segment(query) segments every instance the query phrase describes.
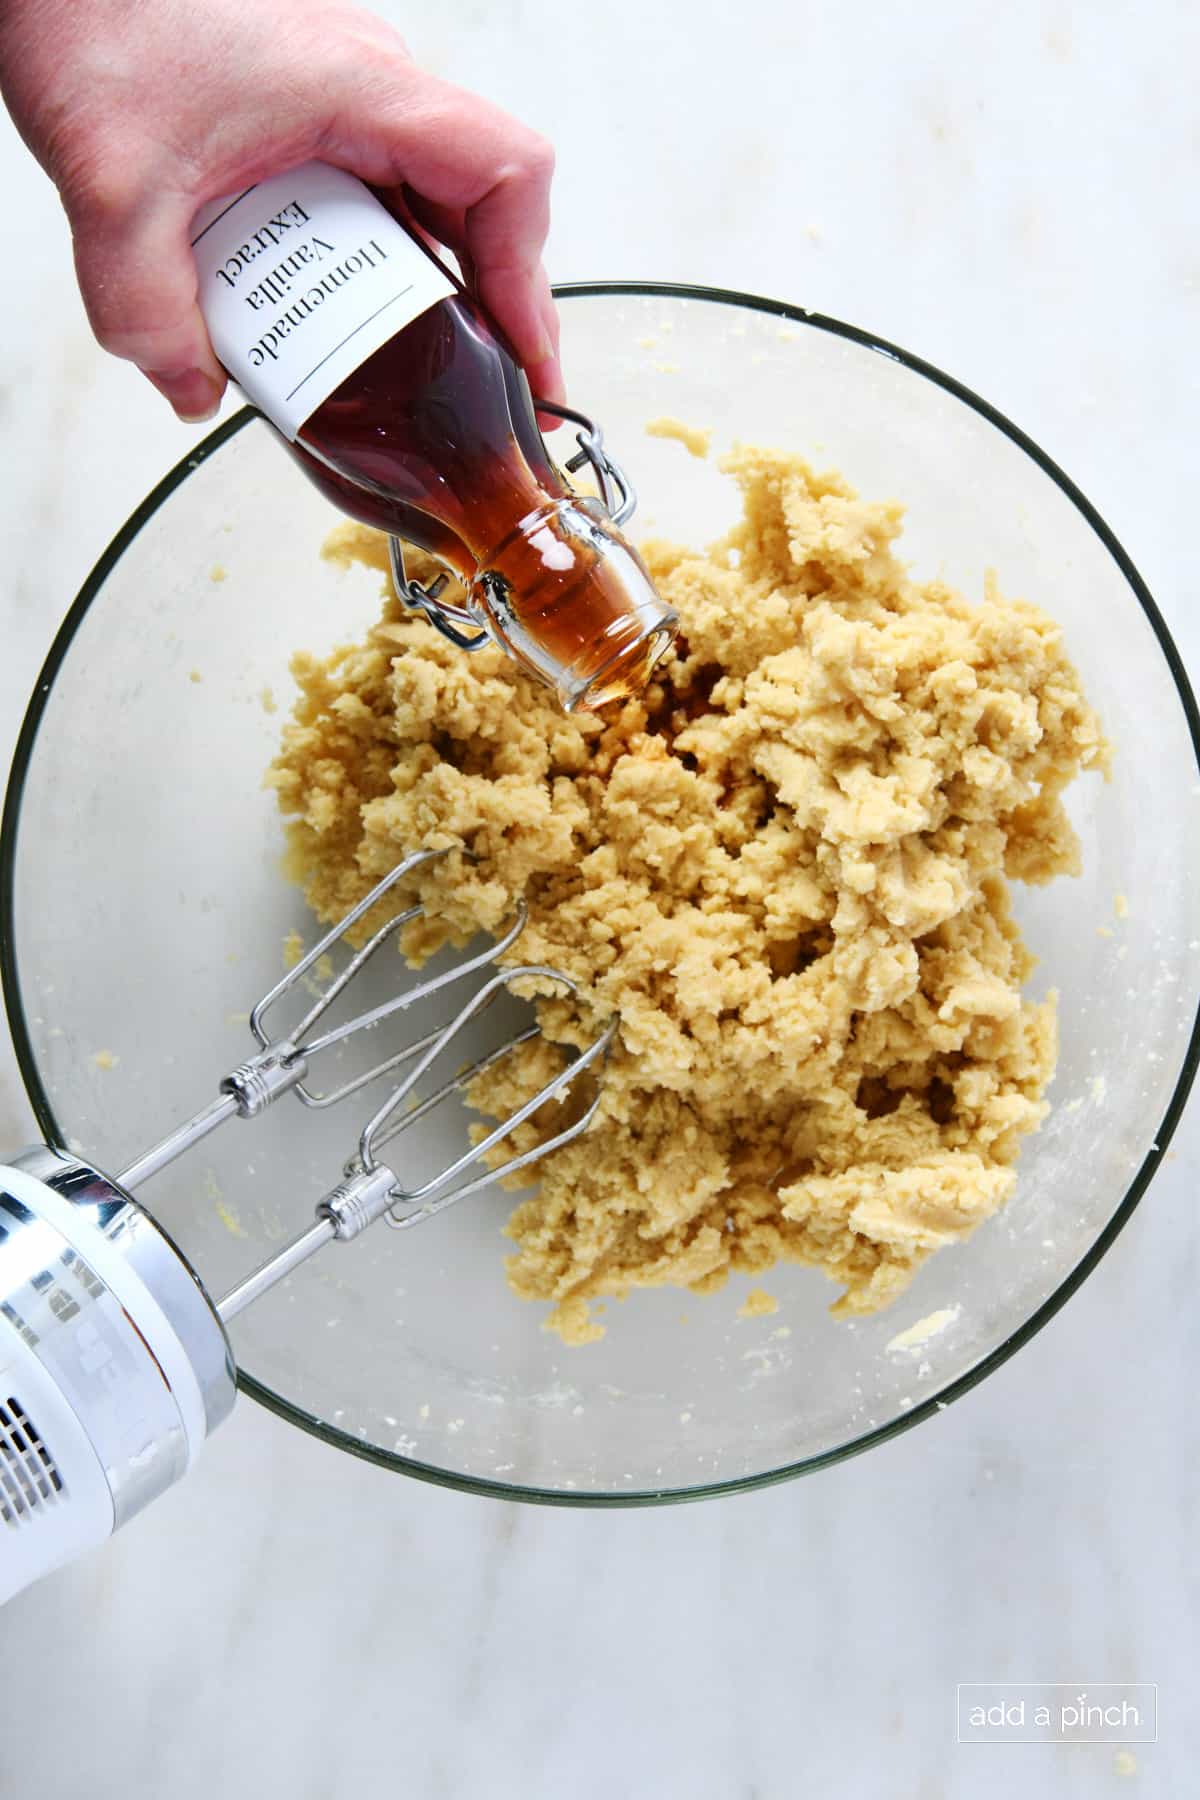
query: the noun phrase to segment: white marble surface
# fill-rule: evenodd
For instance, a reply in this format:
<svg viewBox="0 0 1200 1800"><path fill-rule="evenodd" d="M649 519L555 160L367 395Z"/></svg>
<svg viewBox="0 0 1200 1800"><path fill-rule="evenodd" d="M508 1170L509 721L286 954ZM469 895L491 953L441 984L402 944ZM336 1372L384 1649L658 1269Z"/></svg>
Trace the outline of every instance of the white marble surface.
<svg viewBox="0 0 1200 1800"><path fill-rule="evenodd" d="M1065 1312L1003 1370L930 1425L803 1484L684 1510L597 1514L518 1509L411 1484L323 1448L246 1402L191 1480L94 1559L21 1598L0 1615L7 1728L0 1736L0 1791L80 1798L345 1800L352 1795L780 1800L808 1792L952 1800L1191 1791L1196 1746L1198 1420L1195 1210L1200 1124L1194 1111L1133 1224ZM1200 15L1184 1L1018 0L1008 6L743 7L645 0L614 29L611 13L529 0L458 0L439 14L385 5L425 61L525 113L560 146L552 272L559 280L620 274L707 281L775 294L874 328L947 368L999 404L1075 475L1138 561L1192 667L1200 666L1192 555L1200 298L1200 138L1192 77L1200 54ZM0 762L59 615L109 534L192 437L136 377L92 348L73 285L67 242L51 189L0 125L8 257L0 296L1 559ZM1008 1679L1160 1682L1161 1738L1121 1774L1110 1748L955 1747L954 1683ZM31 1125L9 1057L0 1057L0 1142L24 1138Z"/></svg>

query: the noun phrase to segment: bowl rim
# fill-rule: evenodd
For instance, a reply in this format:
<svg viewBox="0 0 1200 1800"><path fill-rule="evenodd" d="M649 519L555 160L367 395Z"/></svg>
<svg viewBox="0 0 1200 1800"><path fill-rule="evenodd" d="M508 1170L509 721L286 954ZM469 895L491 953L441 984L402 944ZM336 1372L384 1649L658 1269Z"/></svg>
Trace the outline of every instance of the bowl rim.
<svg viewBox="0 0 1200 1800"><path fill-rule="evenodd" d="M1091 1273L1127 1223L1169 1147L1200 1064L1200 1012L1198 1008L1176 1083L1151 1147L1114 1212L1084 1255L1038 1307L973 1367L898 1416L816 1454L760 1472L675 1488L580 1491L533 1487L452 1471L386 1450L345 1433L238 1369L238 1388L284 1420L361 1459L437 1485L495 1498L573 1507L626 1507L690 1501L767 1487L835 1464L896 1436L940 1412L995 1371L1045 1326ZM39 675L18 735L0 821L0 982L19 1071L38 1124L48 1142L59 1143L63 1137L38 1068L20 987L15 930L15 873L23 795L40 726L56 678L81 623L114 567L145 525L186 478L260 415L246 406L216 428L167 472L114 536L86 578L58 630ZM1179 652L1143 578L1105 520L1055 461L1006 416L958 380L918 356L867 330L787 302L725 288L642 280L605 280L554 285L557 300L605 297L715 303L770 315L850 342L899 363L965 404L1014 443L1050 478L1088 524L1116 564L1150 624L1174 682L1200 771L1200 713Z"/></svg>

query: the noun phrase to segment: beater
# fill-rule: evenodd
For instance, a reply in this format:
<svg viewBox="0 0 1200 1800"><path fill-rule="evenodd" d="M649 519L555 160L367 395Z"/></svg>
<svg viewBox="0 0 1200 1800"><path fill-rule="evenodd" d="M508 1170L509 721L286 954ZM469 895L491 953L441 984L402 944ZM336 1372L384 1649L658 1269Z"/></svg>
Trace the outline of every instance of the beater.
<svg viewBox="0 0 1200 1800"><path fill-rule="evenodd" d="M522 1123L603 1059L616 1031L615 1020L520 1107L433 1177L411 1186L381 1153L422 1117L539 1033L536 1024L523 1029L415 1102L417 1087L499 992L530 978L576 992L576 984L563 973L536 963L506 967L482 981L452 1019L339 1084L317 1090L310 1075L314 1063L438 991L476 975L514 945L526 921L523 904L498 942L337 1025L327 1022L329 1011L381 949L424 911L414 904L387 918L322 988L311 979L323 959L406 878L445 851L424 849L405 858L271 988L249 1015L258 1050L223 1079L216 1099L111 1178L80 1158L43 1144L0 1166L0 1603L108 1536L188 1472L205 1438L230 1414L237 1377L224 1325L328 1243L349 1241L382 1217L395 1229L408 1229L492 1182L527 1166L586 1131L599 1105L599 1088L581 1112L545 1141L479 1174L472 1170ZM218 1301L132 1192L232 1118L253 1118L290 1091L308 1108L329 1108L403 1068L361 1129L356 1154L317 1205L315 1221ZM290 1031L272 1034L266 1018L303 984L318 997Z"/></svg>

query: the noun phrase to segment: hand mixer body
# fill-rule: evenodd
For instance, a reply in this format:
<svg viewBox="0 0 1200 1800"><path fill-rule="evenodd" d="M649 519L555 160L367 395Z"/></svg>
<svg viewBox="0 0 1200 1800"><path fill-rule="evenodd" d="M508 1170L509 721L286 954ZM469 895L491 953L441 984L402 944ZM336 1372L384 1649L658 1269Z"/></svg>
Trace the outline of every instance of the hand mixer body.
<svg viewBox="0 0 1200 1800"><path fill-rule="evenodd" d="M39 1146L0 1168L0 1602L104 1539L188 1472L206 1436L229 1415L236 1395L235 1363L220 1318L183 1256L134 1198L85 1162Z"/></svg>

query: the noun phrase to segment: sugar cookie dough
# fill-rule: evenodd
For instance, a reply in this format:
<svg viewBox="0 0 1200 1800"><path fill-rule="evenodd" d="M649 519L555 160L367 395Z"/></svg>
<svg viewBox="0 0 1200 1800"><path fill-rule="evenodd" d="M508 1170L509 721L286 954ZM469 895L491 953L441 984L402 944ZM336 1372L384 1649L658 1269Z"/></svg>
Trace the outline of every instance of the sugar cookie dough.
<svg viewBox="0 0 1200 1800"><path fill-rule="evenodd" d="M745 1319L752 1319L774 1315L778 1309L778 1300L761 1288L753 1288L747 1295L742 1305L738 1310L738 1317Z"/></svg>
<svg viewBox="0 0 1200 1800"><path fill-rule="evenodd" d="M665 416L648 421L644 430L648 436L678 441L696 458L703 459L708 456L712 436L711 429L692 426L674 418Z"/></svg>
<svg viewBox="0 0 1200 1800"><path fill-rule="evenodd" d="M558 965L580 982L580 999L537 1002L547 1039L476 1083L472 1099L488 1115L506 1111L558 1067L559 1045L585 1043L615 1010L621 1022L593 1129L540 1165L540 1184L513 1212L508 1277L518 1295L553 1304L550 1322L574 1342L600 1336L587 1302L650 1283L714 1290L733 1269L760 1274L781 1258L818 1268L842 1289L835 1314L867 1314L894 1299L932 1250L966 1236L1012 1193L1019 1142L1042 1121L1056 1054L1055 1002L1021 997L1033 963L1010 916L1007 884L1078 872L1079 849L1059 796L1080 769L1105 770L1109 751L1051 618L994 590L974 605L940 582L913 583L893 551L903 515L785 453L742 447L721 463L743 494L743 520L705 552L657 542L642 546L654 579L683 622L677 655L643 698L603 717L568 717L497 649L463 655L390 595L365 643L293 663L301 694L271 776L289 823L292 865L319 917L332 921L413 846L452 847L411 883L429 914L405 938L410 959L504 926L522 895L530 918L512 958ZM336 532L327 554L387 569L384 539L349 525ZM522 1127L522 1145L557 1127L558 1114Z"/></svg>

